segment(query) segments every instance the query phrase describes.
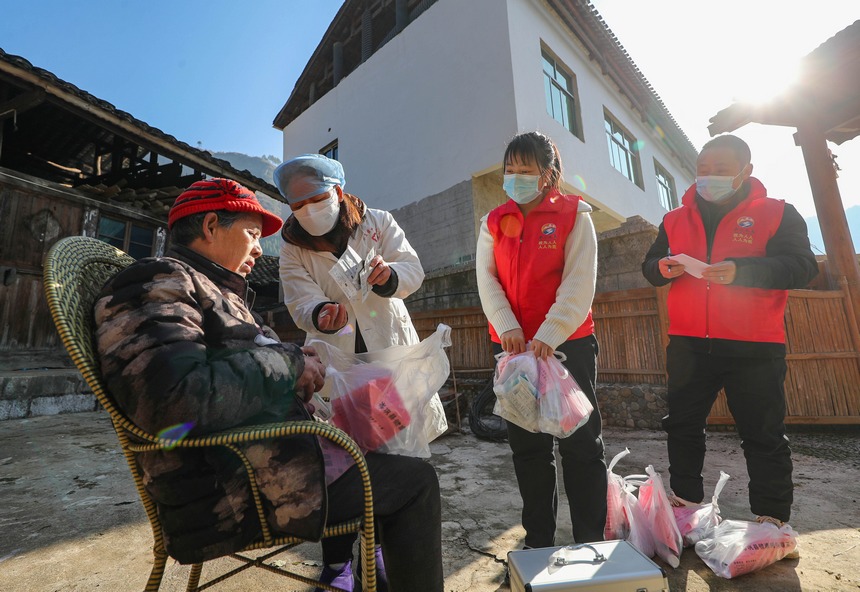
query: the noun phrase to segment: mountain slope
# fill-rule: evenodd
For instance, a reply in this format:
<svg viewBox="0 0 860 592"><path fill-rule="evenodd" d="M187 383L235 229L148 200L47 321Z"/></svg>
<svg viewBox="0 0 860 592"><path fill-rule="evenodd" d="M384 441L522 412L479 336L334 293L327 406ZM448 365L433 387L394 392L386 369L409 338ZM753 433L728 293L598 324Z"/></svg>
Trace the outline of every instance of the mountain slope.
<svg viewBox="0 0 860 592"><path fill-rule="evenodd" d="M860 253L860 206L853 206L845 209L846 217L856 253ZM819 223L816 215L805 219L808 227L808 231L810 242L816 255L824 254L825 248Z"/></svg>

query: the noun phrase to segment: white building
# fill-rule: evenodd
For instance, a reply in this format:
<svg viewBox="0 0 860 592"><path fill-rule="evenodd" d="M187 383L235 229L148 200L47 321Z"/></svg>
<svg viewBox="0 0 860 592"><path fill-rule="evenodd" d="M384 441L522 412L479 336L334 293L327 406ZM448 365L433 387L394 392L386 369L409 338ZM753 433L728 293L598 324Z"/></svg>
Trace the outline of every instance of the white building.
<svg viewBox="0 0 860 592"><path fill-rule="evenodd" d="M587 0L345 0L273 124L284 131L284 158L311 151L332 154L345 165L347 191L364 199L370 206L392 211L419 254L429 278L465 270L475 255L476 233L481 216L506 199L502 187L502 155L509 139L516 133L538 129L556 141L562 157L566 190L581 195L594 209L593 219L599 232L615 228L636 214L656 226L694 177L696 151L658 97Z"/></svg>

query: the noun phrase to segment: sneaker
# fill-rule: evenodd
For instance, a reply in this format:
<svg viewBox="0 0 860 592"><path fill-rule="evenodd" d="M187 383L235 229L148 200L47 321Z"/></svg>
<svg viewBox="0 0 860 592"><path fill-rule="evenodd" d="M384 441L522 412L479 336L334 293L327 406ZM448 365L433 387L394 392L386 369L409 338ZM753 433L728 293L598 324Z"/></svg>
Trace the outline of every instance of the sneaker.
<svg viewBox="0 0 860 592"><path fill-rule="evenodd" d="M785 524L785 522L770 516L758 516L755 521L760 524L769 523L774 525L778 528L782 527Z"/></svg>
<svg viewBox="0 0 860 592"><path fill-rule="evenodd" d="M758 516L755 521L761 524L765 523L769 523L774 525L778 528L782 527L785 523L785 522L770 516ZM800 557L799 546L797 544L795 548L784 556L783 559L799 559Z"/></svg>
<svg viewBox="0 0 860 592"><path fill-rule="evenodd" d="M319 582L339 588L347 592L354 592L354 578L352 570L352 560L345 562L342 567L336 569L329 566L325 565L319 577ZM317 587L313 592L327 592Z"/></svg>

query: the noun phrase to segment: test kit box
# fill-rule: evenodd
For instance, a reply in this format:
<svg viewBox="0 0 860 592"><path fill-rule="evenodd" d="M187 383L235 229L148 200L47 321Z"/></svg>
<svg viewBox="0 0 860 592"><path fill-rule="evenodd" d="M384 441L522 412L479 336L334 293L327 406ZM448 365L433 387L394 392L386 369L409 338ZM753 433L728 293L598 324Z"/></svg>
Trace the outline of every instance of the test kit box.
<svg viewBox="0 0 860 592"><path fill-rule="evenodd" d="M508 552L511 592L554 592L577 591L606 592L669 592L668 580L664 570L627 541L615 540L563 547L551 547Z"/></svg>

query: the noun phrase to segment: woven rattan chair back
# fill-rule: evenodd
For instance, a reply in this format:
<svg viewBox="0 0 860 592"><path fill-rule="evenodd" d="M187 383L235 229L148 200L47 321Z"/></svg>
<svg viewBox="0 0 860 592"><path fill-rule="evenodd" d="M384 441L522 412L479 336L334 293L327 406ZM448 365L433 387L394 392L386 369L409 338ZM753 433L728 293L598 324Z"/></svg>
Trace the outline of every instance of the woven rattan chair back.
<svg viewBox="0 0 860 592"><path fill-rule="evenodd" d="M241 562L241 566L220 575L201 585L199 581L203 564L192 565L186 590L191 592L208 588L251 567L259 567L310 585L332 590L336 589L300 575L266 563L268 559L304 541L298 538L273 536L268 527L261 498L253 476L253 469L236 444L260 440L307 434L328 438L350 452L359 468L364 488L364 515L350 522L327 526L323 536L328 537L357 532L361 534L361 558L363 589L369 592L376 591L376 570L374 554L374 528L371 487L366 463L358 447L342 431L321 422L300 421L234 430L204 437L172 441L148 433L132 423L116 405L102 382L95 349L93 307L97 296L108 279L132 263L134 259L122 251L100 240L78 236L61 239L50 249L44 265L43 282L49 309L62 342L75 365L102 406L109 414L151 526L154 540L154 564L144 592L157 592L160 587L167 559L162 531L155 503L144 489L142 475L133 456L138 452L179 447L197 447L218 446L229 449L240 457L245 465L261 526L260 539L240 551L276 548L253 558L236 552L229 556Z"/></svg>

